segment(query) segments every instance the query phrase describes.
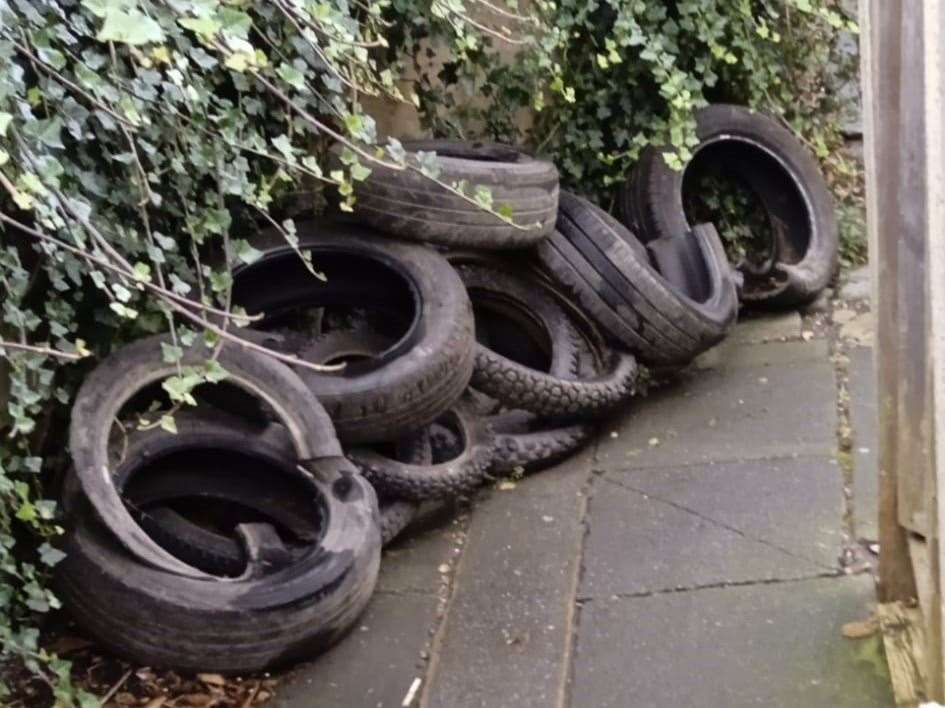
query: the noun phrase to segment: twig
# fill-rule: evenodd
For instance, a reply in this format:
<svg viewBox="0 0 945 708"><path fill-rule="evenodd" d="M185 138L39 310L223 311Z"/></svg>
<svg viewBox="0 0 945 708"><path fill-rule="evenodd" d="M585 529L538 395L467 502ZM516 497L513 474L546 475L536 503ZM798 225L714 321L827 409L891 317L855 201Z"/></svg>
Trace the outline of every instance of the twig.
<svg viewBox="0 0 945 708"><path fill-rule="evenodd" d="M484 6L489 10L499 15L515 21L523 22L538 23L537 17L532 16L520 15L503 9L485 0L471 0L475 3Z"/></svg>
<svg viewBox="0 0 945 708"><path fill-rule="evenodd" d="M203 303L194 301L171 291L164 289L153 283L136 279L132 273L100 257L85 251L80 248L32 228L0 211L0 221L8 224L28 235L39 240L52 244L104 269L128 278L157 295L167 299L174 300L182 305L214 315L233 319L246 324L262 319L257 315L236 315Z"/></svg>
<svg viewBox="0 0 945 708"><path fill-rule="evenodd" d="M54 357L72 361L77 361L86 357L76 353L70 353L57 350L48 347L15 343L0 339L0 350L9 349L20 350Z"/></svg>
<svg viewBox="0 0 945 708"><path fill-rule="evenodd" d="M251 693L242 703L241 708L249 708L252 704L261 689L262 681L257 681Z"/></svg>
<svg viewBox="0 0 945 708"><path fill-rule="evenodd" d="M101 704L104 706L117 692L125 683L129 678L132 673L132 669L130 667L116 684L112 686L110 690L105 694L101 700Z"/></svg>

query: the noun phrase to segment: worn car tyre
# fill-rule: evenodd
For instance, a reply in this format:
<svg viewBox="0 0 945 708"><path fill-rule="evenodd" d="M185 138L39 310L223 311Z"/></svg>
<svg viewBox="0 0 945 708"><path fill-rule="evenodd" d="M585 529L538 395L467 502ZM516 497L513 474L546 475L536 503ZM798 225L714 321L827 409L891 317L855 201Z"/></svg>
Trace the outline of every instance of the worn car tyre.
<svg viewBox="0 0 945 708"><path fill-rule="evenodd" d="M195 577L205 577L204 573L183 563L156 544L134 521L119 496L124 480L116 469L110 444L113 424L125 404L145 388L179 374L178 363L165 362L163 347L173 344L169 336L159 335L140 340L118 350L105 359L84 381L72 410L69 446L77 476L87 497L104 523L135 558L167 571ZM226 382L246 392L266 405L269 411L288 430L297 460L328 459L343 460L343 454L332 425L324 409L309 389L291 369L270 357L228 342L220 347L217 360L227 373ZM204 366L210 351L200 342L183 350L179 366Z"/></svg>
<svg viewBox="0 0 945 708"><path fill-rule="evenodd" d="M395 440L404 434L425 427L454 403L468 384L473 368L474 323L472 309L463 285L449 263L435 251L418 245L379 238L367 229L348 224L307 224L298 225L299 249L310 254L315 267L325 275L325 282L314 277L290 245L272 247L254 264L234 269L233 301L253 314L264 314L262 328L273 328L299 308L355 305L390 313L392 344L381 353L347 365L343 371L333 375L299 367L297 373L328 411L340 438L346 445ZM308 351L312 344L309 337L285 337L277 332L243 332L259 343L309 359L309 353L321 364L324 347Z"/></svg>
<svg viewBox="0 0 945 708"><path fill-rule="evenodd" d="M733 275L716 232L710 225L701 226L670 239L655 241L646 247L633 234L600 208L574 195L562 192L557 231L537 249L539 258L548 273L595 318L607 333L650 365L681 365L720 341L734 323L737 313L737 294Z"/></svg>
<svg viewBox="0 0 945 708"><path fill-rule="evenodd" d="M683 207L688 178L705 166L736 177L756 194L766 213L774 235L773 256L764 268L744 266L745 284L741 294L744 301L761 305L790 306L810 301L826 286L836 271L838 258L838 235L834 202L815 158L790 131L768 116L741 106L717 104L702 109L696 113L697 134L700 141L684 170L674 170L667 165L659 148L648 148L618 195L618 203L623 221L646 241L683 234L690 228Z"/></svg>
<svg viewBox="0 0 945 708"><path fill-rule="evenodd" d="M488 427L476 415L471 405L464 397L441 417L441 422L448 425L457 431L463 447L456 457L430 465L405 464L368 448L356 448L349 451L349 457L360 469L366 478L378 489L379 493L415 501L449 498L468 494L481 484L488 472L493 444L492 434Z"/></svg>
<svg viewBox="0 0 945 708"><path fill-rule="evenodd" d="M533 158L514 148L502 145L442 140L422 140L402 143L408 154L408 164L418 166L417 152L436 152L439 171L438 181L451 185L462 182L472 188L482 186L490 189L495 210L509 208L509 217L515 226L479 207L469 199L451 192L414 169L398 170L370 164L372 172L367 179L354 183L356 202L353 210L356 217L377 229L405 239L423 241L448 246L465 246L483 249L512 249L528 247L543 239L553 229L558 201L558 171L551 162Z"/></svg>
<svg viewBox="0 0 945 708"><path fill-rule="evenodd" d="M192 672L205 671L239 674L260 671L301 658L309 658L336 642L360 615L372 595L379 567L381 546L375 491L344 458L330 457L308 462L308 481L320 531L318 540L304 554L287 559L285 564L272 568L266 556L260 556L240 578L189 577L156 568L133 557L100 521L82 491L77 475L70 473L63 490L70 510L63 547L65 558L56 568L55 587L79 625L106 647L134 662ZM182 431L177 450L205 449L207 438Z"/></svg>
<svg viewBox="0 0 945 708"><path fill-rule="evenodd" d="M160 466L159 470L135 475L123 494L138 524L166 550L190 565L217 576L235 577L244 571L247 560L245 547L238 539L213 532L195 523L168 506L171 501L200 499L234 504L259 514L294 540L293 551L304 549L304 543L317 540L316 519L306 518L308 502L291 473L295 465L291 439L279 425L261 434L242 421L217 411L199 409L177 414L177 424L191 440L198 436L212 445L217 457L200 454L185 457L175 456L181 445L180 436L155 428L133 431L124 442L120 475L136 466ZM380 528L383 546L387 544L409 524L416 512L416 503L379 496ZM397 445L398 459L415 464L431 464L432 454L428 431L424 431L409 436ZM220 451L240 450L240 458L229 460ZM273 466L283 471L282 475L274 473Z"/></svg>

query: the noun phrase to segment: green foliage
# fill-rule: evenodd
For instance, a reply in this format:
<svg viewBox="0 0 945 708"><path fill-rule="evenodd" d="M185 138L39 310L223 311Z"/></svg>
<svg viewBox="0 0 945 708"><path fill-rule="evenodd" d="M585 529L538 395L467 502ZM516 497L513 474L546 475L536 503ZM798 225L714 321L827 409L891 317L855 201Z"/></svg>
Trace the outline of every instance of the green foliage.
<svg viewBox="0 0 945 708"><path fill-rule="evenodd" d="M168 363L179 362L184 346L206 344L207 365L181 367L163 386L173 406L151 422L173 431L173 410L192 402L195 387L227 376L215 359L219 344L249 320L231 305L229 265L259 258L249 238L260 226L276 229L293 248L299 240L285 206L295 193L329 190L350 210L354 185L379 164L440 178L432 154L411 161L396 139L378 147L375 120L360 106L364 97L414 103L433 132L529 141L555 157L566 183L605 202L645 144L671 144L668 161L683 159L693 144L692 110L708 100L731 100L775 110L809 140L846 193L856 197L856 172L834 152L838 139L826 67L838 30L851 28L833 0L604 0L532 0L526 10L502 0L0 0L0 341L0 386L9 386L8 404L0 420L0 611L0 662L16 657L47 684L57 706L94 705L94 699L71 685L68 664L40 648L37 624L58 602L46 585L49 569L61 560L55 504L43 499L42 480L58 463L69 404L90 356L102 356L117 344L153 332L170 331L174 342L163 351ZM476 184L443 185L506 221L509 211ZM332 158L326 148L338 141L345 146Z"/></svg>
<svg viewBox="0 0 945 708"><path fill-rule="evenodd" d="M417 91L424 125L437 133L529 143L553 157L567 185L609 206L615 186L625 178L645 145L671 146L664 154L669 165L679 167L695 144L693 110L710 102L733 102L770 111L792 127L820 158L845 203L856 203L861 190L857 171L839 150L843 143L838 117L844 106L835 89L845 80L856 79L856 54L840 52L839 34L857 32L840 0L563 0L556 3L534 3L534 12L544 30L533 43L540 51L510 46L491 36L481 48L443 63L430 59L426 48L444 46L446 27L433 23L422 24L408 21L421 9L424 0L393 0L388 16L404 33L390 36L394 51L415 58L410 68L418 77ZM534 120L523 119L523 107L541 109ZM504 61L511 49L519 53L516 62Z"/></svg>

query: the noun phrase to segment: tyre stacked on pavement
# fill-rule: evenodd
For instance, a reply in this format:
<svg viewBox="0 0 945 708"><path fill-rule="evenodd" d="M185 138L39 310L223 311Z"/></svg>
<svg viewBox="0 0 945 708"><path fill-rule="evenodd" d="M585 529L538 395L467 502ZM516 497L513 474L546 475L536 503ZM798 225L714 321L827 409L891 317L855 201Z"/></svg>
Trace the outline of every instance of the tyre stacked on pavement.
<svg viewBox="0 0 945 708"><path fill-rule="evenodd" d="M73 465L62 491L68 529L56 584L78 623L105 646L134 661L184 670L240 673L264 670L321 652L344 635L367 605L376 581L382 549L409 525L420 507L467 496L495 478L534 472L567 458L593 437L596 420L624 409L634 397L642 365L671 373L723 339L735 322L739 301L784 305L809 298L825 285L835 261L836 235L825 187L813 161L784 130L767 119L732 107L712 107L699 114L700 144L695 160L721 152L749 182L756 170L764 208L781 223L768 272L731 265L712 224L689 224L681 208L682 178L648 153L621 193L622 224L586 199L559 189L555 165L507 146L449 141L404 142L408 164L436 164L434 180L416 170L377 168L356 186L356 209L351 217L297 224L297 243L270 232L258 239L259 260L233 269L232 302L250 314L253 323L222 343L151 337L118 349L86 379L73 408L70 442ZM186 406L173 406L167 393L201 370L220 382L185 389ZM482 210L468 189L488 188L495 210Z"/></svg>

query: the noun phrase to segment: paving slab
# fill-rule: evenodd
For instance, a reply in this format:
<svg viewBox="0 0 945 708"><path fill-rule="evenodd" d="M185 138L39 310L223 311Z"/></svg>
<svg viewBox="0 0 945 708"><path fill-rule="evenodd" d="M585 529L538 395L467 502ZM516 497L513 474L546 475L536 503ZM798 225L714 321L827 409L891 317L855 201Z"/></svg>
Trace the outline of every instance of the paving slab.
<svg viewBox="0 0 945 708"><path fill-rule="evenodd" d="M580 598L601 598L728 583L792 579L836 572L841 548L842 489L840 473L833 457L817 457L731 462L608 472L595 481L589 504Z"/></svg>
<svg viewBox="0 0 945 708"><path fill-rule="evenodd" d="M568 472L564 489L557 483L555 470L528 478L509 491L493 491L477 504L467 532L466 546L454 580L454 589L430 678L420 704L429 708L503 707L542 708L561 705L571 646L571 625L584 528L582 520L586 502L578 482L586 483L590 475L591 455L564 463Z"/></svg>
<svg viewBox="0 0 945 708"><path fill-rule="evenodd" d="M799 313L795 311L786 313L770 314L764 314L740 320L736 325L729 336L729 341L738 344L751 344L788 339L795 339L801 336L802 324L802 319Z"/></svg>
<svg viewBox="0 0 945 708"><path fill-rule="evenodd" d="M867 617L873 596L872 579L865 575L659 594L640 598L590 601L580 611L573 678L570 686L571 708L587 708L671 706L675 708L802 708L888 708L894 704L879 636L853 641L841 637L842 624Z"/></svg>
<svg viewBox="0 0 945 708"><path fill-rule="evenodd" d="M858 300L865 300L871 298L872 286L870 267L866 265L846 273L843 279L840 289L840 297L845 300L853 301Z"/></svg>
<svg viewBox="0 0 945 708"><path fill-rule="evenodd" d="M433 626L438 600L435 595L376 593L366 611L349 635L333 648L309 664L302 665L281 678L273 708L311 708L315 706L349 706L361 708L399 708L415 677L423 675L421 653L429 638L429 628Z"/></svg>
<svg viewBox="0 0 945 708"><path fill-rule="evenodd" d="M382 592L405 593L434 593L441 581L438 566L449 559L453 552L458 521L456 505L448 503L440 505L432 504L424 508L408 529L384 550L377 588Z"/></svg>
<svg viewBox="0 0 945 708"><path fill-rule="evenodd" d="M741 346L710 367L685 371L677 380L639 399L626 414L610 423L600 441L595 465L602 469L621 469L630 465L646 467L716 461L806 455L833 454L836 441L835 380L825 341L812 341Z"/></svg>
<svg viewBox="0 0 945 708"><path fill-rule="evenodd" d="M850 422L853 429L853 455L854 461L853 504L855 531L858 537L873 540L878 539L878 416L876 384L872 349L867 347L853 347L849 353L849 386Z"/></svg>
<svg viewBox="0 0 945 708"><path fill-rule="evenodd" d="M430 506L423 509L420 518L384 552L376 591L365 613L355 625L353 631L336 646L311 662L300 665L281 678L273 708L310 708L315 705L389 708L399 707L414 678L423 675L425 670L421 652L428 651L436 624L441 581L438 567L451 557L455 530L449 508Z"/></svg>

